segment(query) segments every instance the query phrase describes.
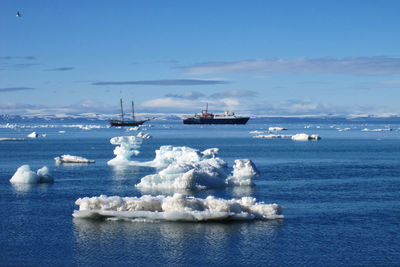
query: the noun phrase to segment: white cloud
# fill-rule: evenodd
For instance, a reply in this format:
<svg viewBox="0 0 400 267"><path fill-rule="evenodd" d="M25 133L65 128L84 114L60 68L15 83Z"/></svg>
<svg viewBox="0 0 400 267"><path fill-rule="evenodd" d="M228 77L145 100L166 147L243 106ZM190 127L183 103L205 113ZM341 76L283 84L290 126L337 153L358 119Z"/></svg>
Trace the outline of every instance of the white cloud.
<svg viewBox="0 0 400 267"><path fill-rule="evenodd" d="M348 74L357 75L385 75L400 74L400 58L382 57L349 57L345 58L319 58L315 59L303 58L296 58L292 59L278 58L259 59L228 62L209 62L196 64L182 67L187 74L206 74L229 73L295 73L299 74L322 73Z"/></svg>

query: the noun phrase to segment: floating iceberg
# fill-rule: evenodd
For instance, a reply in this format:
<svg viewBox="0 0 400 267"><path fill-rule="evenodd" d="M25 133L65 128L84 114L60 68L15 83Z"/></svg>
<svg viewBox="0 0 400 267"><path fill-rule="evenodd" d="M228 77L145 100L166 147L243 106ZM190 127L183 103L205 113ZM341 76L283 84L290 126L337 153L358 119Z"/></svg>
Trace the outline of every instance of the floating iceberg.
<svg viewBox="0 0 400 267"><path fill-rule="evenodd" d="M107 165L120 166L125 166L129 165L138 166L144 166L157 168L158 172L144 177L141 180L136 186L141 189L161 190L192 189L199 189L215 187L242 185L253 185L252 179L258 175L258 171L252 161L247 159L236 160L233 169L233 174L229 174L227 167L227 163L223 160L217 157L219 148L212 148L202 151L188 147L175 147L170 145L162 146L156 151L154 160L145 162L131 161L131 156L140 154L139 149L142 143L143 138L136 136L125 136L123 137L115 137L110 140L111 144L119 145L113 150L116 157L108 162Z"/></svg>
<svg viewBox="0 0 400 267"><path fill-rule="evenodd" d="M159 189L163 190L172 189L199 189L228 186L253 185L252 179L256 177L259 173L252 161L248 159L235 160L232 174L228 174L227 163L223 160L217 157L218 149L216 148L207 149L202 152L193 148L185 147L161 146L159 150L156 150L156 158L147 165L161 169L161 170L155 174L144 176L136 187L143 189Z"/></svg>
<svg viewBox="0 0 400 267"><path fill-rule="evenodd" d="M255 131L251 131L248 133L253 134L266 134L271 132L269 131L265 131L253 130Z"/></svg>
<svg viewBox="0 0 400 267"><path fill-rule="evenodd" d="M269 131L279 131L288 130L286 128L280 127L269 127Z"/></svg>
<svg viewBox="0 0 400 267"><path fill-rule="evenodd" d="M281 207L276 204L271 204L257 203L255 198L247 197L243 197L239 199L224 200L210 196L204 199L185 196L177 193L172 196L153 196L145 195L139 198L135 197L123 197L115 196L109 197L102 195L98 197L84 198L80 198L76 200L75 204L79 206L79 210L75 210L72 215L78 218L104 219L119 220L142 220L182 221L197 222L201 221L252 220L259 220L280 219L285 218L281 214Z"/></svg>
<svg viewBox="0 0 400 267"><path fill-rule="evenodd" d="M28 135L27 136L27 137L32 138L37 138L39 135L35 132L33 132Z"/></svg>
<svg viewBox="0 0 400 267"><path fill-rule="evenodd" d="M371 129L365 128L360 131L368 132L370 131L371 132L375 132L388 131L392 131L392 130L391 128L379 129Z"/></svg>
<svg viewBox="0 0 400 267"><path fill-rule="evenodd" d="M16 184L22 183L23 184L27 184L46 183L50 183L54 182L54 180L49 174L48 168L45 166L39 169L36 173L32 171L31 170L29 165L24 165L20 167L19 167L13 176L10 180L11 183Z"/></svg>
<svg viewBox="0 0 400 267"><path fill-rule="evenodd" d="M44 134L39 134L41 135L37 134L39 133L33 132L28 135L26 136L30 138L47 137L46 136L48 135Z"/></svg>
<svg viewBox="0 0 400 267"><path fill-rule="evenodd" d="M135 136L122 136L118 137L114 137L110 139L110 143L114 145L118 145L114 150L114 155L116 155L117 156L106 163L109 165L128 165L131 163L130 159L132 155L137 155L141 152L137 149L139 149L142 143L143 138Z"/></svg>
<svg viewBox="0 0 400 267"><path fill-rule="evenodd" d="M318 135L314 134L310 135L304 134L306 133L300 133L302 134L297 134L292 136L291 139L297 141L304 141L313 140L317 140L321 139Z"/></svg>
<svg viewBox="0 0 400 267"><path fill-rule="evenodd" d="M152 137L147 133L139 132L137 135L137 137L145 139L148 139Z"/></svg>
<svg viewBox="0 0 400 267"><path fill-rule="evenodd" d="M274 134L270 134L268 135L257 135L253 137L256 138L263 138L272 139L279 138L277 139L282 138L292 138L292 135L282 135Z"/></svg>
<svg viewBox="0 0 400 267"><path fill-rule="evenodd" d="M67 163L95 163L95 161L94 160L90 160L79 156L65 155L60 156L62 157L55 157L56 164Z"/></svg>
<svg viewBox="0 0 400 267"><path fill-rule="evenodd" d="M293 140L298 141L317 140L321 139L318 135L314 134L310 135L303 133L302 134L290 135L280 135L276 134L262 135L258 135L254 136L254 138L258 138L275 139L281 139L290 138Z"/></svg>

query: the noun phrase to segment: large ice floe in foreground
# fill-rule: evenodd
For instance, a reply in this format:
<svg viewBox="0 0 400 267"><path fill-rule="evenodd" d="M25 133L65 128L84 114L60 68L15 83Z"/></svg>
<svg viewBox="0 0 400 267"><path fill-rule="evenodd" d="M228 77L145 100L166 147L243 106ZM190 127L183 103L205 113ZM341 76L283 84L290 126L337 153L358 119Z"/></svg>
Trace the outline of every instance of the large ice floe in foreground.
<svg viewBox="0 0 400 267"><path fill-rule="evenodd" d="M73 212L73 217L82 218L139 221L147 220L154 221L188 221L192 222L203 221L242 220L257 220L282 219L281 211L281 207L276 204L265 204L261 202L257 203L255 198L249 197L243 197L239 199L226 200L209 196L205 199L189 197L177 193L172 196L166 196L162 195L156 196L145 195L141 197L123 197L115 196L109 197L102 195L98 197L87 197L76 200L75 204L79 206L79 210Z"/></svg>
<svg viewBox="0 0 400 267"><path fill-rule="evenodd" d="M95 163L95 161L94 160L90 160L83 157L70 155L63 155L60 157L55 157L56 164L69 163Z"/></svg>
<svg viewBox="0 0 400 267"><path fill-rule="evenodd" d="M24 165L20 167L19 167L15 173L10 180L11 183L16 184L27 184L46 183L50 183L54 182L54 178L50 176L48 168L45 166L39 169L36 173L32 171L31 170L29 165Z"/></svg>

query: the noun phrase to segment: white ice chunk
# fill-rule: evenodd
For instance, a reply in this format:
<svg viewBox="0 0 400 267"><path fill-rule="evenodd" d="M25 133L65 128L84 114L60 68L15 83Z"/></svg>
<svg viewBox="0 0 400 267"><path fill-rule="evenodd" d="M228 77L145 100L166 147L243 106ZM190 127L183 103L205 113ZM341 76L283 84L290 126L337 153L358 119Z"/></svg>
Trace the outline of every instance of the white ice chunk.
<svg viewBox="0 0 400 267"><path fill-rule="evenodd" d="M138 138L148 139L152 137L147 133L139 132L137 135Z"/></svg>
<svg viewBox="0 0 400 267"><path fill-rule="evenodd" d="M243 185L250 186L248 185L253 185L252 179L257 176L259 175L259 173L256 167L252 161L247 159L237 159L236 161L235 159L235 164L233 167L233 171L231 176L227 178L227 183L230 184L242 186Z"/></svg>
<svg viewBox="0 0 400 267"><path fill-rule="evenodd" d="M388 131L392 131L392 130L391 128L377 129L371 129L365 128L360 131L370 132L368 131L375 132Z"/></svg>
<svg viewBox="0 0 400 267"><path fill-rule="evenodd" d="M282 135L274 134L270 134L268 135L257 135L253 137L256 138L260 138L273 139L277 139L292 138L292 135Z"/></svg>
<svg viewBox="0 0 400 267"><path fill-rule="evenodd" d="M116 155L116 157L106 163L109 165L126 165L130 163L130 159L132 155L137 155L141 152L137 149L139 149L142 143L142 139L141 137L131 136L122 136L118 137L115 137L110 139L110 143L114 145L119 145L114 150L114 155Z"/></svg>
<svg viewBox="0 0 400 267"><path fill-rule="evenodd" d="M90 160L83 157L70 155L63 155L60 157L56 157L54 158L57 164L66 163L95 163L95 161L94 160Z"/></svg>
<svg viewBox="0 0 400 267"><path fill-rule="evenodd" d="M27 137L32 138L37 138L39 135L35 132L33 132L28 135L27 136Z"/></svg>
<svg viewBox="0 0 400 267"><path fill-rule="evenodd" d="M155 174L144 176L136 187L143 189L155 189L159 190L174 189L198 189L228 186L253 185L251 180L257 176L258 172L254 164L249 159L236 160L232 176L227 169L227 163L223 160L217 157L218 149L214 148L208 149L202 152L198 150L188 147L161 146L156 152L156 158L148 165L162 169Z"/></svg>
<svg viewBox="0 0 400 267"><path fill-rule="evenodd" d="M318 140L321 139L318 135L314 134L310 135L304 134L306 133L300 133L302 134L297 134L293 136L292 135L292 140L299 141Z"/></svg>
<svg viewBox="0 0 400 267"><path fill-rule="evenodd" d="M280 127L269 127L269 131L277 131L288 130L286 128Z"/></svg>
<svg viewBox="0 0 400 267"><path fill-rule="evenodd" d="M80 198L76 200L75 204L79 206L79 210L75 210L72 215L78 218L98 218L102 219L106 218L116 220L128 220L143 219L154 220L177 221L189 221L194 222L216 220L257 220L280 219L285 218L281 214L281 207L276 204L265 204L262 202L257 203L255 198L245 197L238 199L225 200L209 196L204 199L185 196L181 194L175 194L172 196L153 196L145 195L141 197L123 197L115 196L109 197L102 195L98 197L84 198Z"/></svg>
<svg viewBox="0 0 400 267"><path fill-rule="evenodd" d="M54 180L49 174L48 168L45 166L40 169L36 173L32 171L31 170L29 165L21 165L23 166L19 167L13 176L10 180L11 183L15 183L16 184L20 183L27 184L46 183L50 183L54 181Z"/></svg>

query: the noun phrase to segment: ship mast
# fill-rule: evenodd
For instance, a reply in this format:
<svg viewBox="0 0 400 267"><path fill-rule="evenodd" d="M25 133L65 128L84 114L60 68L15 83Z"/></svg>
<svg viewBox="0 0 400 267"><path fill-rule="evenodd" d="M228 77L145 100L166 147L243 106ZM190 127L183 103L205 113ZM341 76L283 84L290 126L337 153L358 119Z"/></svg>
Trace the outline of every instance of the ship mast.
<svg viewBox="0 0 400 267"><path fill-rule="evenodd" d="M132 119L135 120L134 109L134 103L132 99Z"/></svg>
<svg viewBox="0 0 400 267"><path fill-rule="evenodd" d="M122 98L120 98L120 102L121 112L121 120L124 121L123 109Z"/></svg>

